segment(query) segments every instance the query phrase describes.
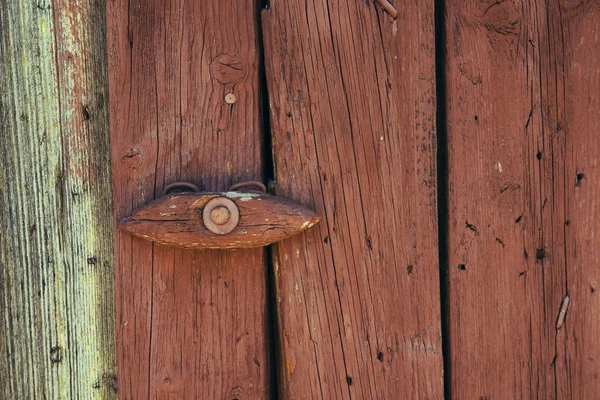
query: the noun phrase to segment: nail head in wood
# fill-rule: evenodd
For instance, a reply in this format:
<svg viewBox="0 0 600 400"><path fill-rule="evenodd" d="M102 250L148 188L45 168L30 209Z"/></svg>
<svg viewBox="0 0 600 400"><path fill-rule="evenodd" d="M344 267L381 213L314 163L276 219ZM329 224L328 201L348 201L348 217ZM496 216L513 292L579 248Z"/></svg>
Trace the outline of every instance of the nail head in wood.
<svg viewBox="0 0 600 400"><path fill-rule="evenodd" d="M224 197L218 197L209 201L205 207L203 213L203 218L204 224L209 231L216 234L224 235L229 233L239 224L239 209L233 201Z"/></svg>
<svg viewBox="0 0 600 400"><path fill-rule="evenodd" d="M225 95L224 99L227 104L234 104L237 100L237 98L235 94L230 92Z"/></svg>

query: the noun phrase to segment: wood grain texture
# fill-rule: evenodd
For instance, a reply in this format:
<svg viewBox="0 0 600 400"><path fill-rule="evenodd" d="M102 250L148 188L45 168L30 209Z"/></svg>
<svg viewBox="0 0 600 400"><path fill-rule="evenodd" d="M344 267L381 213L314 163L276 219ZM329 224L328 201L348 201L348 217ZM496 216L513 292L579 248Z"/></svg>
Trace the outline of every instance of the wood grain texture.
<svg viewBox="0 0 600 400"><path fill-rule="evenodd" d="M158 199L137 211L131 216L120 221L119 228L127 231L139 237L162 244L185 248L204 249L251 248L265 246L298 234L316 224L320 218L311 210L287 199L260 192L227 192L215 193L203 192L201 193L181 193L171 194ZM239 219L237 226L228 234L216 234L207 229L203 221L204 211L212 199L231 199L237 208Z"/></svg>
<svg viewBox="0 0 600 400"><path fill-rule="evenodd" d="M117 398L115 353L112 212L109 148L104 3L72 0L35 1L0 1L0 398L5 399L93 399Z"/></svg>
<svg viewBox="0 0 600 400"><path fill-rule="evenodd" d="M591 1L579 2L510 1L491 3L452 0L447 2L446 37L447 106L449 153L449 277L452 398L596 398L600 392L600 298L597 292L600 280L598 236L600 232L599 184L600 180L600 136L596 133L600 118L600 3Z"/></svg>
<svg viewBox="0 0 600 400"><path fill-rule="evenodd" d="M395 5L402 10L395 22L373 1L294 2L270 1L271 8L262 14L276 176L276 193L315 208L325 218L311 230L274 248L274 257L279 343L279 388L282 398L443 398L437 226L436 180L435 91L433 1Z"/></svg>
<svg viewBox="0 0 600 400"><path fill-rule="evenodd" d="M115 223L162 194L166 184L177 181L190 181L206 191L227 189L235 182L261 179L260 103L255 2L238 1L126 1L109 0L107 4L111 129L115 206ZM115 235L117 326L117 350L121 398L199 398L266 398L269 391L266 327L266 270L263 250L233 251L202 251L182 250L151 243L120 231Z"/></svg>

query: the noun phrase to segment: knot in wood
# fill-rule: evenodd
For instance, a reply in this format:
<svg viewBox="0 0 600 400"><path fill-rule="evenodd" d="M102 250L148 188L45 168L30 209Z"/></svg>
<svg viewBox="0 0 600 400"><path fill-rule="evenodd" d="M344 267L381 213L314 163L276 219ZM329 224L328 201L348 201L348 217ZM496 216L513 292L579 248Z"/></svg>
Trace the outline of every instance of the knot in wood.
<svg viewBox="0 0 600 400"><path fill-rule="evenodd" d="M212 60L210 67L210 73L212 78L224 86L231 86L243 80L246 75L246 66L244 61L238 54L222 53Z"/></svg>

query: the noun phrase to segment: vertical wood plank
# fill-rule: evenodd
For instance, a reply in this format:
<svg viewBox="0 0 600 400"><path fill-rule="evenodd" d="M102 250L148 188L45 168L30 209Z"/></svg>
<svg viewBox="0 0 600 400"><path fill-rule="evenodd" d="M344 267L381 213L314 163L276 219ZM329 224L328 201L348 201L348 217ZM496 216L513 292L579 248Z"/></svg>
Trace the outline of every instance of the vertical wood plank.
<svg viewBox="0 0 600 400"><path fill-rule="evenodd" d="M270 1L270 9L262 14L276 178L275 193L315 207L325 218L316 227L300 237L291 239L274 248L274 264L279 341L279 387L282 398L443 398L437 238L434 35L432 1L396 4L401 10L395 22L372 1L337 1L322 2Z"/></svg>
<svg viewBox="0 0 600 400"><path fill-rule="evenodd" d="M245 180L260 180L262 174L256 4L242 1L124 1L109 0L107 5L111 120L115 207L115 219L125 217L135 209L162 195L164 186L175 181L190 181L205 190L225 190L233 183ZM158 245L116 232L116 251L117 350L122 398L266 398L269 392L266 316L266 276L263 249L240 251L186 251ZM236 101L231 105L224 100L226 93L235 93Z"/></svg>
<svg viewBox="0 0 600 400"><path fill-rule="evenodd" d="M600 5L596 2L507 1L493 3L451 0L447 2L446 39L447 108L449 153L449 282L452 372L452 395L456 398L493 398L500 393L507 398L595 398L600 391L600 319L600 299L597 293L600 277L597 237L600 231L598 196L600 138L596 132L600 117L600 37L597 28L600 24Z"/></svg>
<svg viewBox="0 0 600 400"><path fill-rule="evenodd" d="M112 203L108 118L104 2L88 2L73 0L50 0L34 2L0 1L0 399L64 398L116 398L116 364L115 357Z"/></svg>

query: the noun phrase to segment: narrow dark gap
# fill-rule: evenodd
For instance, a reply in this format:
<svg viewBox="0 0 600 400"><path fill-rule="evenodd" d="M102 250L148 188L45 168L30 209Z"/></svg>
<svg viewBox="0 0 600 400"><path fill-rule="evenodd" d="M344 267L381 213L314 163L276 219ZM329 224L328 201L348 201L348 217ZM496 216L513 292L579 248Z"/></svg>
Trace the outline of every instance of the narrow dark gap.
<svg viewBox="0 0 600 400"><path fill-rule="evenodd" d="M257 18L257 35L259 55L259 81L260 103L262 138L262 153L263 179L266 186L271 188L271 183L275 178L275 173L272 148L272 140L269 107L269 99L266 78L264 50L261 13L269 7L268 0L258 0Z"/></svg>
<svg viewBox="0 0 600 400"><path fill-rule="evenodd" d="M267 308L268 316L267 320L268 326L268 340L269 348L268 354L270 358L269 362L270 370L270 399L279 399L278 370L280 363L280 356L278 350L280 347L278 334L279 330L276 313L276 304L275 275L273 267L273 256L274 246L266 246L265 252L267 271L266 277L267 281Z"/></svg>
<svg viewBox="0 0 600 400"><path fill-rule="evenodd" d="M257 36L259 55L259 84L262 142L262 151L263 181L268 188L271 188L271 184L275 179L275 173L272 149L272 141L269 108L269 102L266 78L264 50L261 13L265 10L269 8L268 0L257 0L257 13L256 18ZM265 259L267 288L266 298L267 304L266 308L267 316L267 339L269 362L270 399L278 399L279 395L278 377L277 370L279 360L278 357L278 331L276 311L276 300L275 279L273 257L273 247L268 245L265 249Z"/></svg>
<svg viewBox="0 0 600 400"><path fill-rule="evenodd" d="M437 110L436 115L437 137L437 160L438 216L439 265L440 279L441 327L442 335L442 347L444 374L444 399L451 400L451 383L452 379L451 368L451 359L449 281L449 254L448 231L449 214L448 205L449 198L448 183L448 150L446 105L446 77L445 73L446 59L446 49L445 0L435 0L435 42L436 96Z"/></svg>

